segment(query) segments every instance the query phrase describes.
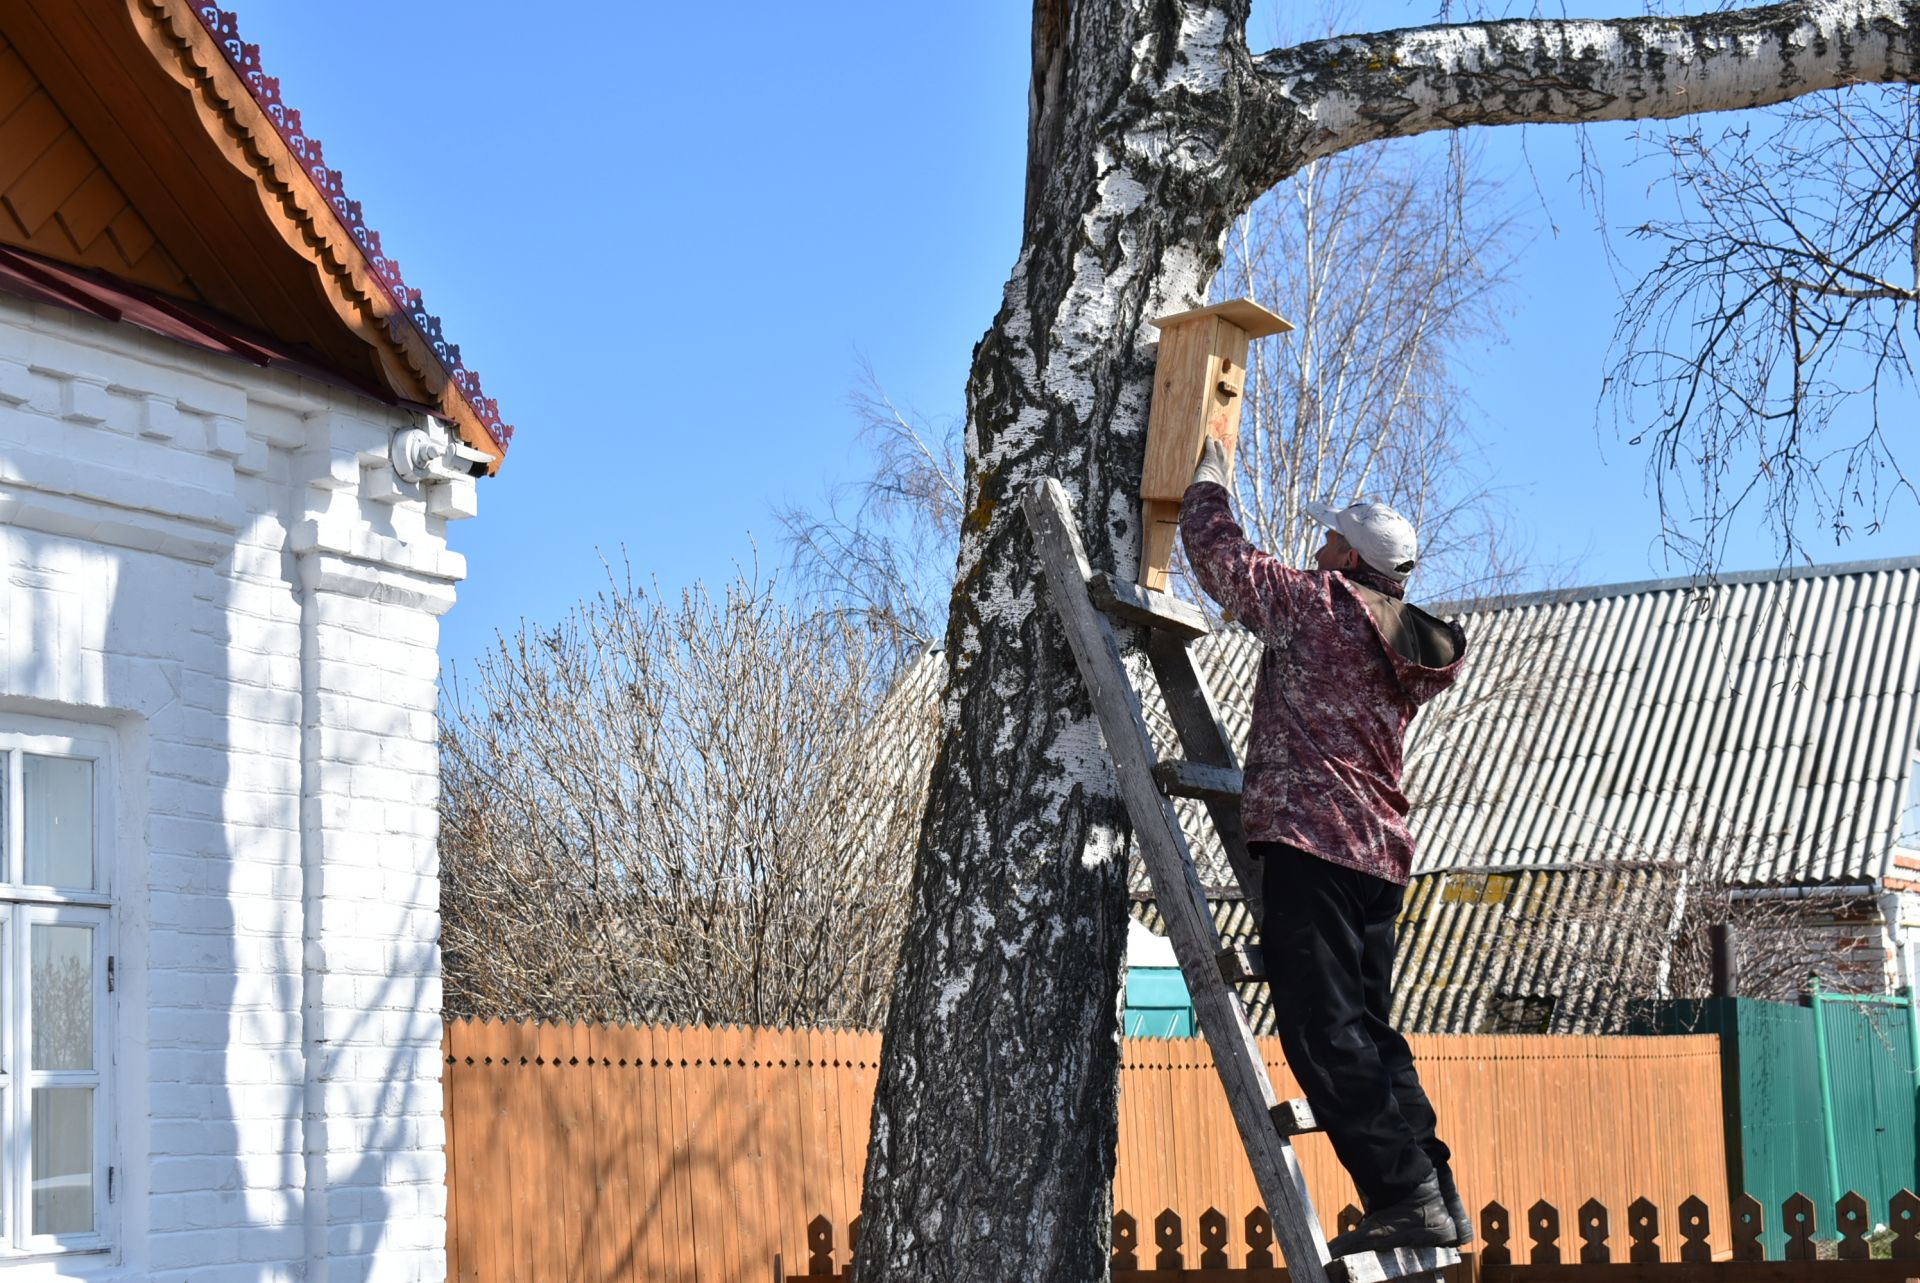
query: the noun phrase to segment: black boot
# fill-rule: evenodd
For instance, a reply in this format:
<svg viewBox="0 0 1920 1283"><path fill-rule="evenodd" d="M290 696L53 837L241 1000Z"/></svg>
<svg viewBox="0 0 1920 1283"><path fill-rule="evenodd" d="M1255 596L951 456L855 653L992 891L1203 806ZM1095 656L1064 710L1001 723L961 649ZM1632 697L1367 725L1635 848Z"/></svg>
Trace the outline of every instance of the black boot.
<svg viewBox="0 0 1920 1283"><path fill-rule="evenodd" d="M1456 1227L1440 1191L1438 1175L1431 1172L1403 1201L1368 1211L1354 1229L1335 1237L1328 1245L1332 1257L1404 1247L1446 1247L1455 1241Z"/></svg>
<svg viewBox="0 0 1920 1283"><path fill-rule="evenodd" d="M1471 1219L1457 1188L1449 1166L1442 1165L1435 1168L1440 1193L1455 1227L1455 1236L1450 1246L1463 1247L1473 1242L1475 1237Z"/></svg>

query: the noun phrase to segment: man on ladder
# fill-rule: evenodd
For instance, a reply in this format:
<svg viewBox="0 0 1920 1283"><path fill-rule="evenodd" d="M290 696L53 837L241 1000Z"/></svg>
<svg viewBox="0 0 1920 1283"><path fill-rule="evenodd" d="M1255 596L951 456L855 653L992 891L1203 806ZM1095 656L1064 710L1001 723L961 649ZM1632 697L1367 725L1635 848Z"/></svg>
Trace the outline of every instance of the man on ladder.
<svg viewBox="0 0 1920 1283"><path fill-rule="evenodd" d="M1467 649L1461 629L1403 602L1405 580L1417 561L1416 533L1404 517L1382 504L1306 508L1327 531L1313 571L1294 570L1251 544L1231 514L1225 451L1210 438L1180 508L1180 533L1198 584L1263 643L1244 770L1242 818L1251 853L1260 860L1265 915L1261 941L1278 1030L1288 1062L1368 1209L1357 1227L1328 1244L1333 1257L1399 1247L1456 1246L1471 1241L1471 1227L1408 1046L1389 1020L1395 926L1414 854L1400 785L1405 731L1417 708L1453 682Z"/></svg>

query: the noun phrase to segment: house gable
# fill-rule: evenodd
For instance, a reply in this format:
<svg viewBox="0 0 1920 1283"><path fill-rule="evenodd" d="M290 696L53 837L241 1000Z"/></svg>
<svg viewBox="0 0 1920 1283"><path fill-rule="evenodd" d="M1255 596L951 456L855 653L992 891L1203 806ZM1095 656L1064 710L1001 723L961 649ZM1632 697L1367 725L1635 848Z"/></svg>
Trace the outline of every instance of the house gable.
<svg viewBox="0 0 1920 1283"><path fill-rule="evenodd" d="M199 301L185 274L119 185L7 38L0 31L0 212L0 240L66 263L97 269L170 295Z"/></svg>
<svg viewBox="0 0 1920 1283"><path fill-rule="evenodd" d="M232 15L188 0L22 0L0 16L0 38L32 88L0 125L40 149L23 172L20 207L7 191L8 219L0 219L0 239L68 264L102 270L213 310L253 330L312 353L315 364L391 402L423 405L456 426L463 442L499 463L512 432L392 261L293 110L280 101L277 82L262 73L257 49L242 42ZM106 232L88 235L110 198L108 184L125 199ZM122 261L130 256L151 260L138 275ZM55 216L70 206L79 236ZM89 157L103 178L77 172ZM155 244L140 249L143 229Z"/></svg>

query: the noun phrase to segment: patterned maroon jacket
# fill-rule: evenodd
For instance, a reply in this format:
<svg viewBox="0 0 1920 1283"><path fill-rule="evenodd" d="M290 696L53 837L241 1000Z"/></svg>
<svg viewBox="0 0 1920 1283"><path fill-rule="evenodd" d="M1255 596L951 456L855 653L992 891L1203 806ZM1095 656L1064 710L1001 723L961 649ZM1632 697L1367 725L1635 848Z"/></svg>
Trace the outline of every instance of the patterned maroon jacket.
<svg viewBox="0 0 1920 1283"><path fill-rule="evenodd" d="M1381 612L1400 617L1391 643L1367 605L1367 589L1377 602L1402 597L1403 587L1383 574L1295 570L1251 544L1233 517L1226 488L1207 482L1187 488L1179 524L1189 561L1202 588L1262 641L1245 769L1242 818L1249 841L1285 842L1332 862L1402 885L1408 881L1414 846L1405 820L1409 804L1400 789L1405 731L1419 706L1453 683L1466 652L1466 638L1458 626L1413 608L1386 602Z"/></svg>

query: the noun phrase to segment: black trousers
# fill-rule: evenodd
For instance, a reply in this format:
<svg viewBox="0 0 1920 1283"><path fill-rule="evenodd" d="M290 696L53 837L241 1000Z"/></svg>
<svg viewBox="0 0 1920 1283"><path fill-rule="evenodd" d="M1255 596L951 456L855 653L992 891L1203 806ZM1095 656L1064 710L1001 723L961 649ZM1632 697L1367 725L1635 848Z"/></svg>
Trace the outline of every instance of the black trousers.
<svg viewBox="0 0 1920 1283"><path fill-rule="evenodd" d="M1396 918L1405 894L1401 886L1276 843L1252 843L1250 852L1261 859L1264 914L1262 944L1279 1033L1288 1063L1337 1153L1369 1207L1388 1206L1405 1198L1437 1166L1447 1164L1451 1151L1436 1135L1436 1117L1417 1076L1411 1050L1389 1020Z"/></svg>

